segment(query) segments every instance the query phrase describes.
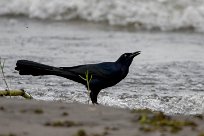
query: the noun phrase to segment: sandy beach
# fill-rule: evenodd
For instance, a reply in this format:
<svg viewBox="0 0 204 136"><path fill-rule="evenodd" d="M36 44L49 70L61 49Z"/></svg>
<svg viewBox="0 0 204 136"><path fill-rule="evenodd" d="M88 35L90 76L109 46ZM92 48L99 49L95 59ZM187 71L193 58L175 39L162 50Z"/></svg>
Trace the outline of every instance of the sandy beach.
<svg viewBox="0 0 204 136"><path fill-rule="evenodd" d="M115 108L98 105L90 105L74 103L53 102L49 102L32 100L24 100L5 98L0 98L0 136L54 136L58 135L59 136L126 136L173 136L171 135L180 136L204 136L204 126L203 115L186 116L180 115L168 116L163 114L159 112L152 112L145 110L132 110Z"/></svg>
<svg viewBox="0 0 204 136"><path fill-rule="evenodd" d="M84 23L76 22L72 23L60 22L49 22L40 20L21 18L1 18L0 26L2 34L0 42L1 57L6 59L5 67L6 77L11 88L18 89L22 88L36 99L34 100L11 99L0 98L0 136L74 136L173 136L204 136L204 127L203 114L203 102L204 98L203 91L203 47L201 46L203 42L203 38L202 34L190 33L179 33L141 32L133 33L127 30L113 30L113 28L98 24ZM87 101L86 89L82 86L66 79L54 76L45 76L39 77L25 76L21 76L14 70L17 59L27 59L50 65L61 66L66 65L71 66L86 63L95 63L105 60L112 61L125 51L142 50L142 54L138 58L132 65L128 77L114 87L108 88L101 92L99 96L99 105L94 106L85 104ZM1 91L5 88L4 82L0 79ZM153 110L158 112L152 112L148 110L140 110L146 108Z"/></svg>
<svg viewBox="0 0 204 136"><path fill-rule="evenodd" d="M33 100L27 100L15 98L0 98L0 136L173 136L204 136L204 53L204 40L203 36L204 30L204 1L200 0L149 0L145 1L139 0L102 0L26 0L0 0L0 58L5 64L0 74L0 90L16 90L23 89L35 99ZM135 57L129 69L128 75L122 81L115 85L101 90L98 96L98 101L100 105L87 104L88 96L86 87L82 85L62 77L47 75L42 76L20 75L15 69L17 60L28 60L56 67L69 67L87 64L94 64L102 62L115 62L122 54L141 51L141 54Z"/></svg>

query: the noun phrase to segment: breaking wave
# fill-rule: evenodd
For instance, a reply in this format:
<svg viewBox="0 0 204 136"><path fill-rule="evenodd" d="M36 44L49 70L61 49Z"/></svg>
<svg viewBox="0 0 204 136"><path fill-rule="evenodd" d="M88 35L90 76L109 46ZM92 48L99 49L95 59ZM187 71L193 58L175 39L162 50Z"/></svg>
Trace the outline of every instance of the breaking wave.
<svg viewBox="0 0 204 136"><path fill-rule="evenodd" d="M192 29L200 32L204 32L204 0L0 0L0 15L3 16L11 15L14 16L18 15L22 15L26 16L30 18L34 18L56 20L65 20L80 19L88 21L99 22L107 22L111 25L124 26L133 26L138 29L145 29L149 30L156 29L164 31L180 30L187 29Z"/></svg>
<svg viewBox="0 0 204 136"><path fill-rule="evenodd" d="M111 25L128 26L133 26L138 29L144 29L149 30L156 29L164 31L179 30L188 29L192 29L196 31L203 32L204 30L204 0L0 0L0 15L6 16L9 15L22 15L26 16L30 18L35 18L55 20L63 20L80 19L88 21L99 22L107 22Z"/></svg>

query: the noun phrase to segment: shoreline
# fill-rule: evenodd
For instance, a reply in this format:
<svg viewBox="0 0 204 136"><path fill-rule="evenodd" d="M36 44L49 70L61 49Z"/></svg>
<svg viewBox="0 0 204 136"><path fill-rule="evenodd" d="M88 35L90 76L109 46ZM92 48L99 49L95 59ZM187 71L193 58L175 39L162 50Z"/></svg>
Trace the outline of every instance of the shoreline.
<svg viewBox="0 0 204 136"><path fill-rule="evenodd" d="M55 136L100 136L125 136L123 135L132 136L136 135L141 136L157 136L163 135L167 136L174 135L182 136L186 135L197 136L203 136L204 125L203 115L196 115L192 116L188 115L165 115L160 112L154 112L147 110L132 110L115 108L111 107L107 107L100 105L90 105L75 103L52 102L31 100L14 99L0 98L0 136L40 136L44 135Z"/></svg>
<svg viewBox="0 0 204 136"><path fill-rule="evenodd" d="M158 29L151 29L137 28L133 25L123 26L125 25L111 25L106 22L107 21L97 22L89 21L81 19L63 20L42 19L38 18L31 18L26 16L20 15L15 16L9 15L2 15L1 14L0 19L9 21L8 24L9 25L14 25L19 22L17 21L22 21L22 19L25 23L25 25L28 25L31 21L36 23L49 24L60 24L68 26L70 25L77 28L78 27L82 29L84 29L84 28L92 30L92 31L97 30L108 32L111 31L115 32L140 33L153 33L151 34L158 33L171 34L175 33L198 34L203 34L204 32L200 31L196 31L190 27L187 29L182 28L174 30L169 30L165 31ZM29 28L28 26L27 28Z"/></svg>

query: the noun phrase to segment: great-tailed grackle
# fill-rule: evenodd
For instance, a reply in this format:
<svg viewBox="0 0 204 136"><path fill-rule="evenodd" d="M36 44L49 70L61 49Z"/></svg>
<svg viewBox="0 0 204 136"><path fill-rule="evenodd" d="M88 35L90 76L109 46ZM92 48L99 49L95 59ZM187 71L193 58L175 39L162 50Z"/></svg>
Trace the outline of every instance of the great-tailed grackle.
<svg viewBox="0 0 204 136"><path fill-rule="evenodd" d="M114 62L106 62L95 64L91 64L81 65L70 67L55 67L46 65L31 61L25 60L18 60L16 64L16 68L15 69L20 72L18 73L21 75L31 75L35 76L48 75L54 75L63 77L85 85L87 88L87 82L81 77L85 77L86 70L87 71L88 71L89 76L92 75L92 79L90 80L90 84L89 84L91 92L90 93L91 100L93 104L98 104L97 101L97 97L99 92L103 89L112 86L116 84L126 77L129 71L129 66L130 66L132 62L134 57L140 54L140 50L136 52L132 53L125 53L120 56L119 59Z"/></svg>

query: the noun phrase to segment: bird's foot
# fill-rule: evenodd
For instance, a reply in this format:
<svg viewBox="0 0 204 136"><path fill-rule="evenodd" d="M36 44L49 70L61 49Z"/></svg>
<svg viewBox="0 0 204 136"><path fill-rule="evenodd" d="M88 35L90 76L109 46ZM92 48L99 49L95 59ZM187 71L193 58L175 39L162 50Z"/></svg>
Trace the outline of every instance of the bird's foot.
<svg viewBox="0 0 204 136"><path fill-rule="evenodd" d="M99 105L99 103L97 102L93 102L93 105Z"/></svg>

